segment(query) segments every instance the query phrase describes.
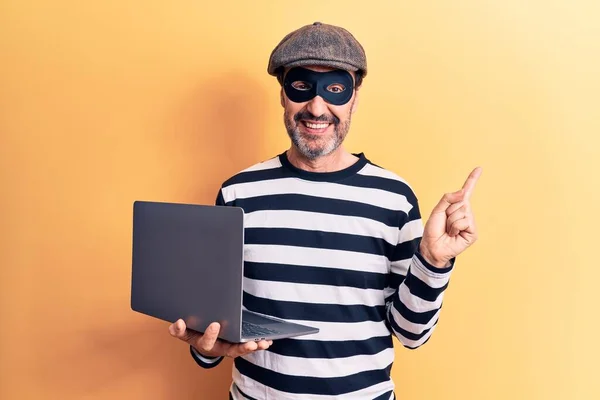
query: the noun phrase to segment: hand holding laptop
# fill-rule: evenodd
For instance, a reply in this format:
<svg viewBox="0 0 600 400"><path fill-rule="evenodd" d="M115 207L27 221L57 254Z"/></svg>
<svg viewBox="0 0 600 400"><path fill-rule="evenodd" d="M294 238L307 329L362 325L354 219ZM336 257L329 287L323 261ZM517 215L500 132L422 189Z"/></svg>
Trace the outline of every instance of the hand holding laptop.
<svg viewBox="0 0 600 400"><path fill-rule="evenodd" d="M272 340L251 341L244 343L230 343L218 339L220 324L216 322L211 323L207 328L204 334L199 333L192 330L186 329L186 324L181 318L169 326L169 332L172 336L181 340L194 347L202 356L211 357L224 356L234 358L240 356L259 350L265 350L273 343Z"/></svg>

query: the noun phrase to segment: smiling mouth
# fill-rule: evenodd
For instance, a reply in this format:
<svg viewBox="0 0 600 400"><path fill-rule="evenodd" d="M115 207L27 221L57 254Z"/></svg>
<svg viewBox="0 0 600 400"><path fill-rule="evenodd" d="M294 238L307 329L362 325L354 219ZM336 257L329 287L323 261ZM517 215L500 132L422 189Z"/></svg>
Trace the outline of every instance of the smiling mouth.
<svg viewBox="0 0 600 400"><path fill-rule="evenodd" d="M313 122L302 120L304 121L301 121L302 125L307 128L311 132L317 133L321 133L325 131L332 124L328 122Z"/></svg>

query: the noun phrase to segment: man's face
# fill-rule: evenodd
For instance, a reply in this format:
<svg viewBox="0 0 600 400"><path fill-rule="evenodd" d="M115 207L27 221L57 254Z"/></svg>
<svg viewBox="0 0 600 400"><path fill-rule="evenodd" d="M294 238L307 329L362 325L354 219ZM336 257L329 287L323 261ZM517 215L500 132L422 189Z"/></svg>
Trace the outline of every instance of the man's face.
<svg viewBox="0 0 600 400"><path fill-rule="evenodd" d="M281 94L281 102L284 109L284 121L288 134L296 148L307 158L312 160L332 153L342 144L350 128L351 115L355 112L357 91L353 90L352 96L347 103L340 105L335 105L325 100L319 95L307 101L295 102L290 99L282 87ZM343 88L333 80L327 89L334 93L340 92ZM293 80L294 87L300 90L306 89L310 85L300 80ZM326 72L335 70L327 67L302 67L315 72ZM353 80L354 73L350 72ZM353 88L344 88L349 91Z"/></svg>

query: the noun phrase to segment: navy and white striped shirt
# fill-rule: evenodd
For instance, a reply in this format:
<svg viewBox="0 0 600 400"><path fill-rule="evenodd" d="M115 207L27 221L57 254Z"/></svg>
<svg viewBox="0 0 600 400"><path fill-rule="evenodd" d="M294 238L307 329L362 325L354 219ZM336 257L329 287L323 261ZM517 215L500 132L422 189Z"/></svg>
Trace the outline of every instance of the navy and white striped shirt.
<svg viewBox="0 0 600 400"><path fill-rule="evenodd" d="M416 196L410 186L398 176L373 164L361 153L357 162L344 170L327 173L311 172L295 168L283 154L244 170L223 183L216 204L242 207L245 212L245 257L243 306L252 311L319 328L320 333L275 341L268 350L255 352L235 359L230 397L234 399L371 399L394 399L394 383L389 376L394 359L393 335L407 348L415 349L428 341L438 321L442 300L454 262L448 268L440 269L428 264L417 251L424 230ZM212 366L209 361L192 351L195 360L204 367Z"/></svg>

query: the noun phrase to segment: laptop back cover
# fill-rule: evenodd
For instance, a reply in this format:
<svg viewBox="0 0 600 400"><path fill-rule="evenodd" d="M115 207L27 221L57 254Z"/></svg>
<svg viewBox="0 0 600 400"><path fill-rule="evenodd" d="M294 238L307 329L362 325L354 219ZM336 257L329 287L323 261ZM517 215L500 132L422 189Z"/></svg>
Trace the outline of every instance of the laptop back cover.
<svg viewBox="0 0 600 400"><path fill-rule="evenodd" d="M244 232L243 227L243 212L241 208L216 206L135 201L133 215L132 281L131 292L131 308L136 311L171 323L182 317L189 328L203 332L210 323L215 321L221 324L220 338L233 342L240 341L241 319Z"/></svg>

